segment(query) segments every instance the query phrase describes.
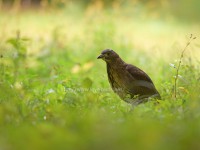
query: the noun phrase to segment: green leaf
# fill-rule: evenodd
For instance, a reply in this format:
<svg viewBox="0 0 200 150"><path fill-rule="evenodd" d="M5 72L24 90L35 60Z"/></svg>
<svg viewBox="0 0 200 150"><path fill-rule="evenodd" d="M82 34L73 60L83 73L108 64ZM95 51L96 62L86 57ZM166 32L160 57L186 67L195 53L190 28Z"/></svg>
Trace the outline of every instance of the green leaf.
<svg viewBox="0 0 200 150"><path fill-rule="evenodd" d="M85 88L91 88L93 83L93 81L89 78L88 77L86 78L82 81L82 86Z"/></svg>

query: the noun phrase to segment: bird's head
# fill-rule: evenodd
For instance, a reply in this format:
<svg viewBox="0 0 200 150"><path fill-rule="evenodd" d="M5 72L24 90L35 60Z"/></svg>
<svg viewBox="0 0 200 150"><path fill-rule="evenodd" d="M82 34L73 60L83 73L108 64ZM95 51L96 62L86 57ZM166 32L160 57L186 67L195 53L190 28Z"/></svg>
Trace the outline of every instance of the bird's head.
<svg viewBox="0 0 200 150"><path fill-rule="evenodd" d="M102 59L107 62L110 62L115 60L120 57L119 56L117 53L110 49L105 49L107 50L103 50L99 56L98 55L97 59Z"/></svg>

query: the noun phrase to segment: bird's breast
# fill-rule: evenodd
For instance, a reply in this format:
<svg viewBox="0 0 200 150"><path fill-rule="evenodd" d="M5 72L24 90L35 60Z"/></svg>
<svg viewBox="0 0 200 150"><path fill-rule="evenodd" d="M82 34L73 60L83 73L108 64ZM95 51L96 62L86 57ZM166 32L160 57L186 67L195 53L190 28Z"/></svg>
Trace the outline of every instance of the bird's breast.
<svg viewBox="0 0 200 150"><path fill-rule="evenodd" d="M107 70L109 82L112 88L121 98L125 96L129 90L128 89L130 88L126 87L131 84L129 82L134 80L127 72L125 69L125 68L118 66L120 67L112 67L108 66Z"/></svg>

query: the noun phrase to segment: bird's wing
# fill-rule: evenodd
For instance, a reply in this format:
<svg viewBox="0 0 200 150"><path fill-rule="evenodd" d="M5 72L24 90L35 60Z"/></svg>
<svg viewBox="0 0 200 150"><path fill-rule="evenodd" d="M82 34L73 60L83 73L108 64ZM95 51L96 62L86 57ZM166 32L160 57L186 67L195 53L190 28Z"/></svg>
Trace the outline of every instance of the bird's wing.
<svg viewBox="0 0 200 150"><path fill-rule="evenodd" d="M132 83L131 91L129 91L133 94L144 95L149 95L156 94L158 93L152 81L148 75L143 71L135 66L131 65L132 64L127 64L126 69L129 74L135 79Z"/></svg>
<svg viewBox="0 0 200 150"><path fill-rule="evenodd" d="M126 69L132 76L134 79L139 80L147 81L148 82L153 83L149 76L143 71L135 66L131 65L132 64L127 64Z"/></svg>

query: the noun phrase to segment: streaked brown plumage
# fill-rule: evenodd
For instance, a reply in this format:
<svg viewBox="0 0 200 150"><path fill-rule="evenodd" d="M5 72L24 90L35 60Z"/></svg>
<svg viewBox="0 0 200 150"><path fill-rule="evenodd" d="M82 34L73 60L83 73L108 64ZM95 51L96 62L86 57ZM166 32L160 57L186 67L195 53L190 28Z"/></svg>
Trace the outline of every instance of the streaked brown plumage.
<svg viewBox="0 0 200 150"><path fill-rule="evenodd" d="M107 70L108 78L110 84L114 92L118 94L121 99L125 101L134 105L137 105L143 102L147 102L149 97L160 99L160 95L158 91L156 89L152 81L148 75L143 71L135 66L126 63L121 59L117 53L112 50L108 49L102 51L101 55L97 59L102 59L106 62L107 66Z"/></svg>

